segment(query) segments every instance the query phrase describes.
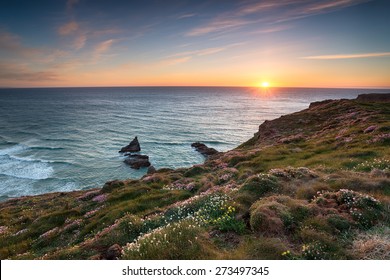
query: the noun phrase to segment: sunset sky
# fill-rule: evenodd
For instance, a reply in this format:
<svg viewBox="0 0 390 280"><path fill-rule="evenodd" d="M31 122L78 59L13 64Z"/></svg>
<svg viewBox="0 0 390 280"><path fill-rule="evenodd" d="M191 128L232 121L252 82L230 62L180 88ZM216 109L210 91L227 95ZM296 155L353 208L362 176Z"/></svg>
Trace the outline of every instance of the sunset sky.
<svg viewBox="0 0 390 280"><path fill-rule="evenodd" d="M270 86L297 87L345 87L390 88L390 1L329 0L315 1L298 0L230 1L182 1L56 0L37 0L33 1L3 0L0 5L0 87L125 86L256 86L268 81Z"/></svg>

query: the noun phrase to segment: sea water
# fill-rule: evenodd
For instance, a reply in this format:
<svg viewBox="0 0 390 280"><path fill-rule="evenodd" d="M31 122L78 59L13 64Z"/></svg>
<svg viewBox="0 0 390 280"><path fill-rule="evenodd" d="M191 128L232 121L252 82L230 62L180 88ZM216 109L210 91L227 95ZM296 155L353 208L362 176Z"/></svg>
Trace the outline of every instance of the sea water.
<svg viewBox="0 0 390 280"><path fill-rule="evenodd" d="M306 108L310 102L327 99L354 98L360 93L379 92L386 92L386 90L285 88L264 89L236 87L130 87L126 88L59 88L29 89L0 89L0 199L51 192L84 189L102 186L107 181L117 179L138 178L146 173L146 169L135 170L123 163L123 156L118 153L119 149L127 144L137 135L144 155L148 155L153 166L157 168L170 168L187 167L204 162L204 158L190 147L192 142L200 141L220 151L230 150L252 137L262 122Z"/></svg>

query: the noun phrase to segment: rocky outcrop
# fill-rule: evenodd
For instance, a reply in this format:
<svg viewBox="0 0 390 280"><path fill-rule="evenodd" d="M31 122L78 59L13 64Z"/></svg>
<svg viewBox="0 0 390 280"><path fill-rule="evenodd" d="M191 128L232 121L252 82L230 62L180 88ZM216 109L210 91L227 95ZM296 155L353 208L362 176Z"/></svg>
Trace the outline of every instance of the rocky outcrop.
<svg viewBox="0 0 390 280"><path fill-rule="evenodd" d="M148 167L152 164L149 162L149 158L147 155L135 154L141 150L141 148L137 137L135 137L128 145L122 148L119 152L124 154L127 158L125 158L124 162L134 169L139 169L142 167Z"/></svg>
<svg viewBox="0 0 390 280"><path fill-rule="evenodd" d="M108 260L116 260L120 258L122 250L122 247L116 243L108 248L106 252L105 257Z"/></svg>
<svg viewBox="0 0 390 280"><path fill-rule="evenodd" d="M142 167L148 167L152 164L149 162L149 158L147 155L131 154L133 155L128 155L128 157L123 161L127 164L130 165L131 168L135 169L139 169Z"/></svg>
<svg viewBox="0 0 390 280"><path fill-rule="evenodd" d="M126 153L139 152L141 150L139 142L137 137L135 137L128 145L122 148L119 152L122 153Z"/></svg>
<svg viewBox="0 0 390 280"><path fill-rule="evenodd" d="M372 102L390 102L390 93L371 93L369 94L360 94L356 99L357 101Z"/></svg>
<svg viewBox="0 0 390 280"><path fill-rule="evenodd" d="M148 167L147 174L152 174L156 173L156 170L154 166L152 165L151 165Z"/></svg>
<svg viewBox="0 0 390 280"><path fill-rule="evenodd" d="M207 157L218 153L217 149L211 148L207 146L203 143L197 142L191 144L191 147L195 148L196 150L197 151L203 155L203 156Z"/></svg>

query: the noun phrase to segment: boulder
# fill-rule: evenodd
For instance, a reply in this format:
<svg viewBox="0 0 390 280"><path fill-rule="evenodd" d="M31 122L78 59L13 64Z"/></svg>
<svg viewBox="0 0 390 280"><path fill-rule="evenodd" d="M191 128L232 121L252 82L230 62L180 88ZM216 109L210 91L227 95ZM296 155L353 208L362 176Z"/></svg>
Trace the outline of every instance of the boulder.
<svg viewBox="0 0 390 280"><path fill-rule="evenodd" d="M107 260L117 260L121 255L122 249L120 245L116 244L114 244L108 248L106 252L106 256L105 256Z"/></svg>
<svg viewBox="0 0 390 280"><path fill-rule="evenodd" d="M390 93L371 93L367 94L359 94L357 98L356 99L357 101L372 102L390 102Z"/></svg>
<svg viewBox="0 0 390 280"><path fill-rule="evenodd" d="M364 133L369 133L374 131L375 129L376 131L377 126L373 125L368 127L364 130Z"/></svg>
<svg viewBox="0 0 390 280"><path fill-rule="evenodd" d="M151 165L148 167L147 174L154 174L156 171L155 167Z"/></svg>
<svg viewBox="0 0 390 280"><path fill-rule="evenodd" d="M135 154L134 155L130 155L123 161L127 164L130 165L131 168L135 169L139 169L142 167L148 167L152 164L149 162L149 158L147 155L143 155Z"/></svg>
<svg viewBox="0 0 390 280"><path fill-rule="evenodd" d="M130 153L135 152L139 152L141 150L139 142L136 136L128 145L122 148L119 152L122 153L128 152Z"/></svg>
<svg viewBox="0 0 390 280"><path fill-rule="evenodd" d="M217 150L213 148L209 148L208 146L203 143L197 142L191 144L191 147L193 147L200 153L204 156L207 157L218 153L218 151Z"/></svg>

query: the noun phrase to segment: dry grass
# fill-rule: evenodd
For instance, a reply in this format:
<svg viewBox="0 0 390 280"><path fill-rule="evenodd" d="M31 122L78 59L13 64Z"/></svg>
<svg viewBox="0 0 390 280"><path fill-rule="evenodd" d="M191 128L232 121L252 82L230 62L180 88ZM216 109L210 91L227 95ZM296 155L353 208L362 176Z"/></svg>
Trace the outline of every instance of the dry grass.
<svg viewBox="0 0 390 280"><path fill-rule="evenodd" d="M352 251L357 259L376 260L390 260L390 227L384 227L386 228L380 227L382 228L376 228L367 232L362 232L357 235L353 242L352 247Z"/></svg>

